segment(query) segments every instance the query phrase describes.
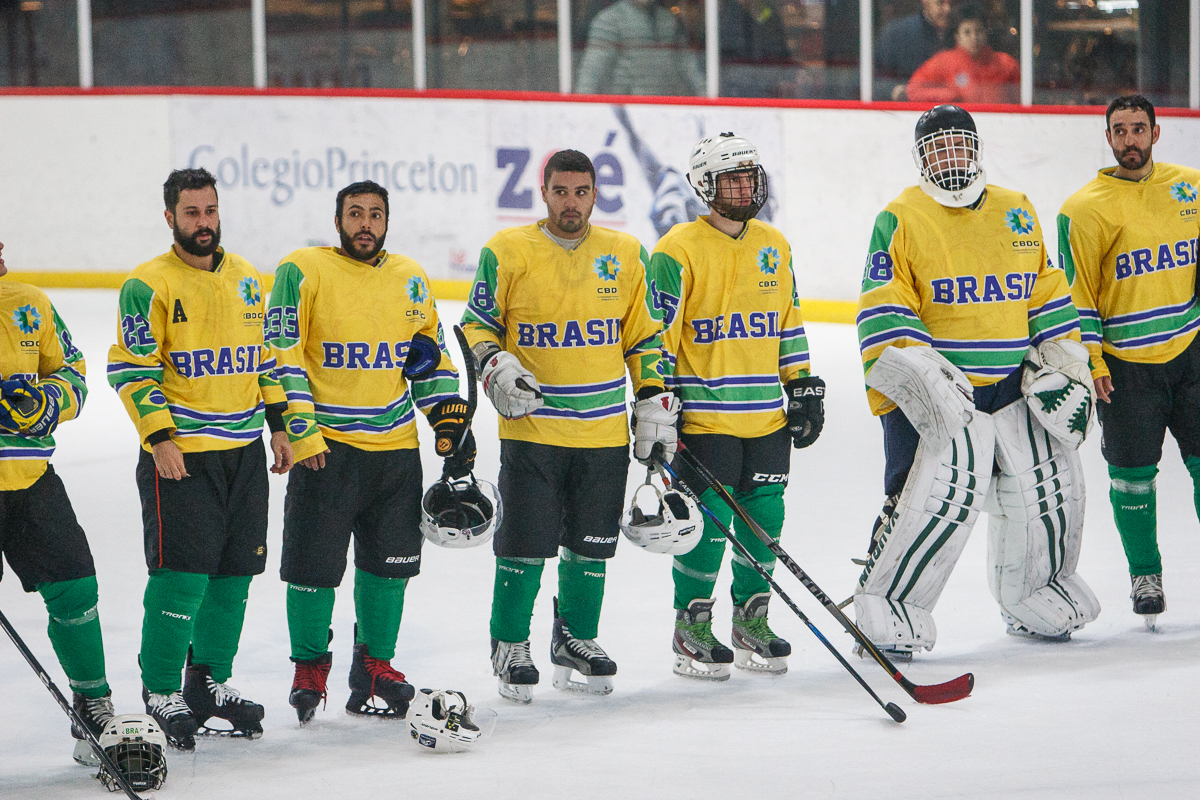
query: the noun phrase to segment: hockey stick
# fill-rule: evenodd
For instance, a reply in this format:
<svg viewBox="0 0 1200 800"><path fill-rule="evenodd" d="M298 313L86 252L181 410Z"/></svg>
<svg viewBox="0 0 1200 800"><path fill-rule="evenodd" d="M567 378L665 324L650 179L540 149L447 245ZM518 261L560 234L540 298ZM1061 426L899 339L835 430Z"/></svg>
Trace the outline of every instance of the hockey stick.
<svg viewBox="0 0 1200 800"><path fill-rule="evenodd" d="M468 422L472 419L477 405L476 369L475 358L465 334L460 325L454 325L453 330L460 349L464 358L464 363L468 387L467 406L468 404L467 416Z"/></svg>
<svg viewBox="0 0 1200 800"><path fill-rule="evenodd" d="M972 673L967 673L947 682L931 685L918 685L907 679L894 665L857 627L790 556L761 527L732 496L699 459L695 456L680 442L678 446L678 452L684 460L757 536L770 550L835 618L866 652L916 701L925 704L937 704L957 701L969 696L973 689L974 677Z"/></svg>
<svg viewBox="0 0 1200 800"><path fill-rule="evenodd" d="M686 493L709 518L733 545L738 554L750 564L765 579L776 594L800 619L837 659L841 664L884 710L894 721L901 723L905 721L906 713L894 703L885 703L806 616L775 581L771 575L750 553L747 549L706 505L702 503L695 493L680 480L672 467L661 456L661 447L657 444L651 458L655 467L669 475L671 485Z"/></svg>
<svg viewBox="0 0 1200 800"><path fill-rule="evenodd" d="M103 750L98 741L78 714L68 702L18 634L4 614L0 611L0 623L19 651L60 706L67 714L77 729L81 731L101 763L103 769L108 772L125 793L130 800L143 800L134 791L124 776Z"/></svg>

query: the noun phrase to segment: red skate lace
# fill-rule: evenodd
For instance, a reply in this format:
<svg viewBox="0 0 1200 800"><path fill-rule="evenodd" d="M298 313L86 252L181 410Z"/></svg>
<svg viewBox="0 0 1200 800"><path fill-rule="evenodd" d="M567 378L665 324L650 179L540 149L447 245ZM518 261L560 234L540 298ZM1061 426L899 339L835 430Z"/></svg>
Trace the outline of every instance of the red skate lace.
<svg viewBox="0 0 1200 800"><path fill-rule="evenodd" d="M375 691L376 681L380 678L398 683L402 683L406 682L405 675L392 667L389 661L379 660L368 655L364 657L364 665L367 671L371 675L372 681L371 694L376 695Z"/></svg>
<svg viewBox="0 0 1200 800"><path fill-rule="evenodd" d="M326 687L327 678L331 668L331 663L327 661L323 663L297 663L293 686L293 688L304 689L319 693L322 701L326 701L327 693Z"/></svg>

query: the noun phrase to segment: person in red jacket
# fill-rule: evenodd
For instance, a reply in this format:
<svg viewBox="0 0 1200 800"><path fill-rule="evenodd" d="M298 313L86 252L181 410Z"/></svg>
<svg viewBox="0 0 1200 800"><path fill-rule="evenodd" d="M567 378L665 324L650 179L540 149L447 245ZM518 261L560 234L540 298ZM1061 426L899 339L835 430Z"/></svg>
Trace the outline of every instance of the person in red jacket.
<svg viewBox="0 0 1200 800"><path fill-rule="evenodd" d="M906 86L909 100L920 102L953 103L1017 103L1019 98L1020 67L1017 61L1008 54L992 50L987 44L987 31L981 9L973 4L967 4L955 11L954 28L956 46L935 55L918 68Z"/></svg>

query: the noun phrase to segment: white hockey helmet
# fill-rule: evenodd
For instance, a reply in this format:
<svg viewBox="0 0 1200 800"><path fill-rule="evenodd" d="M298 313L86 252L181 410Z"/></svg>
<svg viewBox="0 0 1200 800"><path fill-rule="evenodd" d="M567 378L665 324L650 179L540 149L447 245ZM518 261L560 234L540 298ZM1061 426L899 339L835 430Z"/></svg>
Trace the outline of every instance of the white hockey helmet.
<svg viewBox="0 0 1200 800"><path fill-rule="evenodd" d="M457 691L421 689L411 703L407 715L411 739L419 746L433 752L446 753L465 752L479 739L490 732L495 723L495 712L488 709L477 709L469 704L463 693Z"/></svg>
<svg viewBox="0 0 1200 800"><path fill-rule="evenodd" d="M467 548L477 546L489 541L502 520L503 510L501 498L496 485L469 477L453 480L445 476L433 484L426 492L422 500L421 532L431 543L448 548Z"/></svg>
<svg viewBox="0 0 1200 800"><path fill-rule="evenodd" d="M652 553L680 555L690 552L701 541L703 526L700 512L694 501L685 494L670 488L662 490L650 482L648 474L646 482L635 491L630 506L623 514L620 521L621 532L634 544ZM657 508L649 516L638 504L638 496L647 486L656 495Z"/></svg>
<svg viewBox="0 0 1200 800"><path fill-rule="evenodd" d="M949 207L966 207L976 202L986 188L986 175L980 163L982 147L973 118L967 111L954 105L946 104L937 106L922 114L916 126L912 154L921 176L919 183L920 188L941 205Z"/></svg>
<svg viewBox="0 0 1200 800"><path fill-rule="evenodd" d="M97 741L123 777L135 791L156 790L162 787L167 775L167 765L165 755L167 740L161 729L151 716L144 714L127 714L113 717L104 728ZM102 766L97 777L110 792L122 790L119 783L107 769Z"/></svg>
<svg viewBox="0 0 1200 800"><path fill-rule="evenodd" d="M726 132L700 141L693 149L689 159L688 181L701 199L711 208L730 220L743 222L755 217L767 202L768 194L767 176L762 166L758 150L751 142L732 133ZM748 198L738 191L738 196L734 197L735 187L728 184L719 190L717 177L725 173L736 173L749 179L750 194Z"/></svg>

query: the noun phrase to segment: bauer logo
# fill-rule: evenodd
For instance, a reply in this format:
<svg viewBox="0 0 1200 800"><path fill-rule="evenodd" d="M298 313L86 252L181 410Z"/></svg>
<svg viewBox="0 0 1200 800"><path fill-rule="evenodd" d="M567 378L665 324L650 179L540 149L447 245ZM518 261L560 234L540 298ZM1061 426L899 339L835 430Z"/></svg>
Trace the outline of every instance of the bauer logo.
<svg viewBox="0 0 1200 800"><path fill-rule="evenodd" d="M1021 208L1011 208L1006 212L1005 221L1008 226L1013 233L1023 235L1032 233L1034 227L1033 216Z"/></svg>
<svg viewBox="0 0 1200 800"><path fill-rule="evenodd" d="M33 305L25 305L20 307L13 313L12 320L15 326L24 334L30 334L39 330L40 326L41 318L40 314Z"/></svg>
<svg viewBox="0 0 1200 800"><path fill-rule="evenodd" d="M388 564L408 564L419 563L420 559L420 555L414 555L412 556L396 556L388 557L384 562Z"/></svg>
<svg viewBox="0 0 1200 800"><path fill-rule="evenodd" d="M595 259L594 268L597 275L604 281L616 281L617 275L620 270L621 265L615 256L610 254L601 256Z"/></svg>
<svg viewBox="0 0 1200 800"><path fill-rule="evenodd" d="M1197 188L1191 184L1183 181L1171 185L1171 194L1172 198L1181 203L1191 203L1196 201L1197 197Z"/></svg>
<svg viewBox="0 0 1200 800"><path fill-rule="evenodd" d="M408 280L407 289L407 293L410 300L415 303L419 304L424 303L428 295L428 289L423 279L419 276L414 276Z"/></svg>
<svg viewBox="0 0 1200 800"><path fill-rule="evenodd" d="M767 246L761 249L757 256L757 261L761 272L766 275L775 275L780 265L780 255L777 249Z"/></svg>
<svg viewBox="0 0 1200 800"><path fill-rule="evenodd" d="M238 290L242 300L246 306L251 307L255 306L261 301L261 296L258 282L250 277L243 277L239 283Z"/></svg>

